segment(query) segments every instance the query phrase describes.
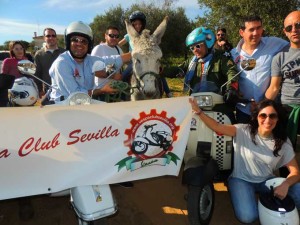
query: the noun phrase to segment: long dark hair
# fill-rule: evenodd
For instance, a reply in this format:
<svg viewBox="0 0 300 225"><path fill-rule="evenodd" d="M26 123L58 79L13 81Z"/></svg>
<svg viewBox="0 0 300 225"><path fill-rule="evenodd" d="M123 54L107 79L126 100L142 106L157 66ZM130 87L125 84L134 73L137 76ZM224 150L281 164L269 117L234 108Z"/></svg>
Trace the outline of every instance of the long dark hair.
<svg viewBox="0 0 300 225"><path fill-rule="evenodd" d="M287 139L287 114L285 110L281 104L276 102L272 100L265 99L258 103L257 107L253 110L250 121L249 120L250 132L251 138L254 144L257 144L255 140L255 137L258 131L258 122L257 118L260 111L265 108L269 106L273 107L277 113L278 117L278 120L276 125L272 131L273 137L275 142L273 154L275 156L279 156L279 150L280 152L282 146Z"/></svg>

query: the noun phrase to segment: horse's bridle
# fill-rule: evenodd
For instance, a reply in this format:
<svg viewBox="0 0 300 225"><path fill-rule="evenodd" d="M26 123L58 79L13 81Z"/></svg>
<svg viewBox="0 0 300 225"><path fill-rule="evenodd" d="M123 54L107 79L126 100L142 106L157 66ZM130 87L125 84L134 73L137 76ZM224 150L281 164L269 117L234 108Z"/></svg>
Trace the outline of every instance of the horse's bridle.
<svg viewBox="0 0 300 225"><path fill-rule="evenodd" d="M163 92L161 77L160 74L150 71L144 73L139 77L140 78L135 80L137 80L137 87L136 87L143 95L145 99L146 97L142 89L141 88L140 80L142 80L146 75L150 75L155 77L156 80L158 80L159 89L161 96ZM136 76L136 77L137 79L137 77L135 73L134 76ZM152 98L154 96L153 94Z"/></svg>

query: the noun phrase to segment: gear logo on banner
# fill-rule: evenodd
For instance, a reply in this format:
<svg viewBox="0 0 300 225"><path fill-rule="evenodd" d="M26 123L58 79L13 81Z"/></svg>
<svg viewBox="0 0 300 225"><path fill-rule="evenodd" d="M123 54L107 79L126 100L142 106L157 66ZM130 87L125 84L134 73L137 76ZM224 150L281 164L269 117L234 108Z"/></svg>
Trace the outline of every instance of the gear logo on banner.
<svg viewBox="0 0 300 225"><path fill-rule="evenodd" d="M177 155L172 152L174 143L177 139L177 133L181 127L175 124L176 119L174 117L168 118L167 113L163 110L159 115L154 108L152 109L149 114L142 112L140 114L140 118L130 120L131 128L125 130L125 134L129 137L125 142L124 140L124 145L129 148L128 156L117 163L116 166L118 166L118 171L125 167L128 170L134 170L142 168L148 166L156 165L165 166L171 162L175 163L177 166L177 160L181 159Z"/></svg>

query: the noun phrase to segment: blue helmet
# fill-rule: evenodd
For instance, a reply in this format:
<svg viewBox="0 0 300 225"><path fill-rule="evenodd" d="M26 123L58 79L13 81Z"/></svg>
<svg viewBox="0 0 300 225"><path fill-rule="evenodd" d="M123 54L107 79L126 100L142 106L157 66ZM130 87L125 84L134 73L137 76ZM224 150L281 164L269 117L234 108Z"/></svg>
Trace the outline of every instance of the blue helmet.
<svg viewBox="0 0 300 225"><path fill-rule="evenodd" d="M187 36L186 41L186 46L189 47L193 45L198 43L203 42L205 43L208 49L211 49L213 46L216 40L214 32L213 32L209 29L205 27L200 27L196 28Z"/></svg>

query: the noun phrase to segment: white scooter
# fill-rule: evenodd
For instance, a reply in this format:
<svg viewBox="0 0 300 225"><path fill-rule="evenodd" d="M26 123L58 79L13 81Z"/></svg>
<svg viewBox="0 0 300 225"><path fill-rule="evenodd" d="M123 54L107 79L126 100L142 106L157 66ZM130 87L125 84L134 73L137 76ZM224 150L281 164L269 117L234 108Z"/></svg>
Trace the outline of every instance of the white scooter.
<svg viewBox="0 0 300 225"><path fill-rule="evenodd" d="M206 225L210 222L213 212L215 200L213 182L217 180L223 181L227 178L231 171L232 165L232 155L233 149L232 142L232 138L215 132L208 128L196 115L192 117L190 132L185 154L184 159L184 163L185 163L182 182L188 186L187 204L188 216L190 225ZM230 115L221 110L225 103L221 94L212 92L200 92L190 95L197 99L199 106L205 113L220 123L225 124L233 124ZM243 69L235 75L232 79L238 75L244 70L250 70L254 68L256 63L254 59L253 59L243 62L242 67ZM223 85L222 84L221 91L224 86L232 80L230 80ZM247 100L242 100L238 102L250 102Z"/></svg>
<svg viewBox="0 0 300 225"><path fill-rule="evenodd" d="M109 185L90 185L88 186L84 186L76 187L63 191L55 193L50 194L51 197L57 197L66 195L70 195L70 201L77 216L79 225L106 225L106 217L114 214L117 210L117 205L112 193ZM92 99L89 95L81 92L76 92L71 94L68 98L56 104L57 105L78 105L99 104L106 103ZM35 68L34 64L27 60L23 60L19 62L18 67L21 73L32 76L39 80L50 87L50 88L54 88L52 86L39 78L35 76ZM47 105L49 106L44 107L51 107L51 105Z"/></svg>

